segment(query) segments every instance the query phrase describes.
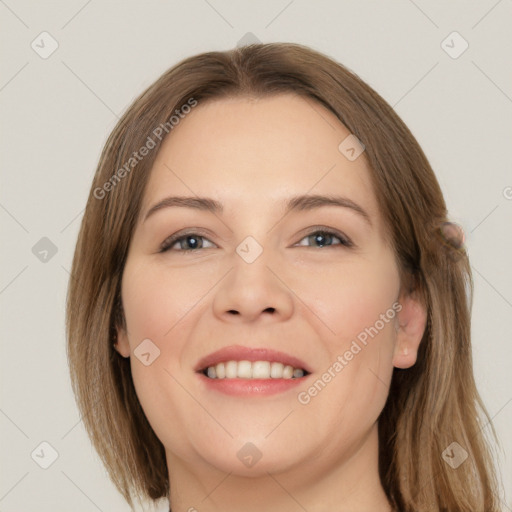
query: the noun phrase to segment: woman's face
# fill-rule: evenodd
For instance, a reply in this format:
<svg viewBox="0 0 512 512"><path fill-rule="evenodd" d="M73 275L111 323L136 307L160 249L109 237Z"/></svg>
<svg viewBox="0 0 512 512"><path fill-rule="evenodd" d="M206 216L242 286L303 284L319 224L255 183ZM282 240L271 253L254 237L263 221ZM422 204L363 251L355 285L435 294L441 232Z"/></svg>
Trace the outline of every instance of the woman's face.
<svg viewBox="0 0 512 512"><path fill-rule="evenodd" d="M333 114L316 102L289 94L260 99L237 98L201 103L175 127L159 151L145 192L139 220L133 235L122 280L122 298L128 331L119 331L118 351L131 359L132 374L139 400L154 431L165 446L169 464L181 462L192 468L211 467L241 475L265 475L267 471L286 471L307 462L310 471L346 460L367 440L386 401L393 366L407 367L414 363L416 352L397 349L397 311L408 306L401 300L397 263L388 244L364 155L348 131ZM309 373L289 380L287 365ZM217 378L208 377L201 372L206 366L216 367ZM329 204L312 196L336 198L341 204ZM170 197L191 198L181 204L174 199L152 208ZM162 245L173 234L184 237L179 240ZM243 378L221 377L226 372ZM245 378L253 371L258 379ZM254 364L235 361L262 361Z"/></svg>

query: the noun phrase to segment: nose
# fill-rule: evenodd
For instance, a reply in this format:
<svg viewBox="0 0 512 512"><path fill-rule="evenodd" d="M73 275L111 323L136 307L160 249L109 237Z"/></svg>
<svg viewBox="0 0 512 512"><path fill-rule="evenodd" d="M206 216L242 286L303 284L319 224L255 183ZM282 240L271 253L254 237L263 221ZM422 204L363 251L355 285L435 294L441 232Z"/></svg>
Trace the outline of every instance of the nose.
<svg viewBox="0 0 512 512"><path fill-rule="evenodd" d="M245 260L235 252L232 259L233 264L231 269L219 284L213 303L214 314L220 319L227 322L250 323L261 320L265 322L270 320L277 321L286 321L293 313L294 307L293 292L288 282L292 279L285 271L276 258L270 258L270 250L265 249L255 261L249 262Z"/></svg>

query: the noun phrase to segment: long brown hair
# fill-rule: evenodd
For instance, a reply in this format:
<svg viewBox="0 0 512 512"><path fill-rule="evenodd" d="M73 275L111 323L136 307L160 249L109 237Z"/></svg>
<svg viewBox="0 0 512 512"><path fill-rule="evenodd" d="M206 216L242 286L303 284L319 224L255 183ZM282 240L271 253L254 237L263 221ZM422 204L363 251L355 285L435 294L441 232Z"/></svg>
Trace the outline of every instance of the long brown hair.
<svg viewBox="0 0 512 512"><path fill-rule="evenodd" d="M73 388L85 427L112 480L131 506L135 496L138 501L168 497L170 492L164 447L150 427L135 393L129 362L112 347L117 326L125 327L119 291L128 249L149 174L164 135L172 132L171 117L187 105L232 96L267 96L282 93L293 93L318 102L330 110L363 144L379 206L402 274L427 307L427 324L415 365L407 370L394 369L388 400L379 419L379 468L382 484L392 506L403 512L443 511L498 512L498 484L491 451L483 431L488 422L496 440L496 433L475 386L472 365L470 330L473 284L469 262L464 247L443 236L443 226L448 220L443 194L425 155L410 131L390 106L353 72L319 52L293 43L255 44L224 52L210 52L187 58L166 72L130 106L109 137L102 152L90 192L75 251L67 299L67 349ZM469 455L456 470L441 455L455 443ZM134 156L141 148L152 146L143 159Z"/></svg>

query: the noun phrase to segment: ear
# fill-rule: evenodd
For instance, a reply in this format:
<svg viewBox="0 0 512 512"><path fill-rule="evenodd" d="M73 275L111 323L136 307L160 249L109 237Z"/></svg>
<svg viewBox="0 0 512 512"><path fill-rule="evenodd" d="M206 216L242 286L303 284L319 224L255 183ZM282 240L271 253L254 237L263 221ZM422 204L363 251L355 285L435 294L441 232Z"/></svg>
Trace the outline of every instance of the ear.
<svg viewBox="0 0 512 512"><path fill-rule="evenodd" d="M130 357L130 349L127 332L126 321L122 302L121 293L118 293L114 302L113 318L115 328L113 345L115 350L122 356L126 358Z"/></svg>
<svg viewBox="0 0 512 512"><path fill-rule="evenodd" d="M427 317L426 307L419 299L416 293L403 293L402 297L399 301L402 307L396 316L397 332L393 357L393 367L404 369L409 368L416 363L418 349L426 327Z"/></svg>
<svg viewBox="0 0 512 512"><path fill-rule="evenodd" d="M122 356L126 358L130 357L130 348L127 333L125 329L121 327L116 327L116 334L117 332L116 339L114 346L115 350Z"/></svg>

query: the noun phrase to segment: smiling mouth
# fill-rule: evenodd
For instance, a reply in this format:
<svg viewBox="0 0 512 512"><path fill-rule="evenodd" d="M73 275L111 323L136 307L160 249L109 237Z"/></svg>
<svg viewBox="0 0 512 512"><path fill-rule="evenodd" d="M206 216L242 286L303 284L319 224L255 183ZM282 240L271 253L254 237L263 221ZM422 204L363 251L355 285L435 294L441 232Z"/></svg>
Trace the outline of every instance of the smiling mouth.
<svg viewBox="0 0 512 512"><path fill-rule="evenodd" d="M211 379L299 379L310 374L302 368L298 368L278 362L272 361L254 361L242 360L238 361L233 360L222 362L215 365L206 367L198 372Z"/></svg>

